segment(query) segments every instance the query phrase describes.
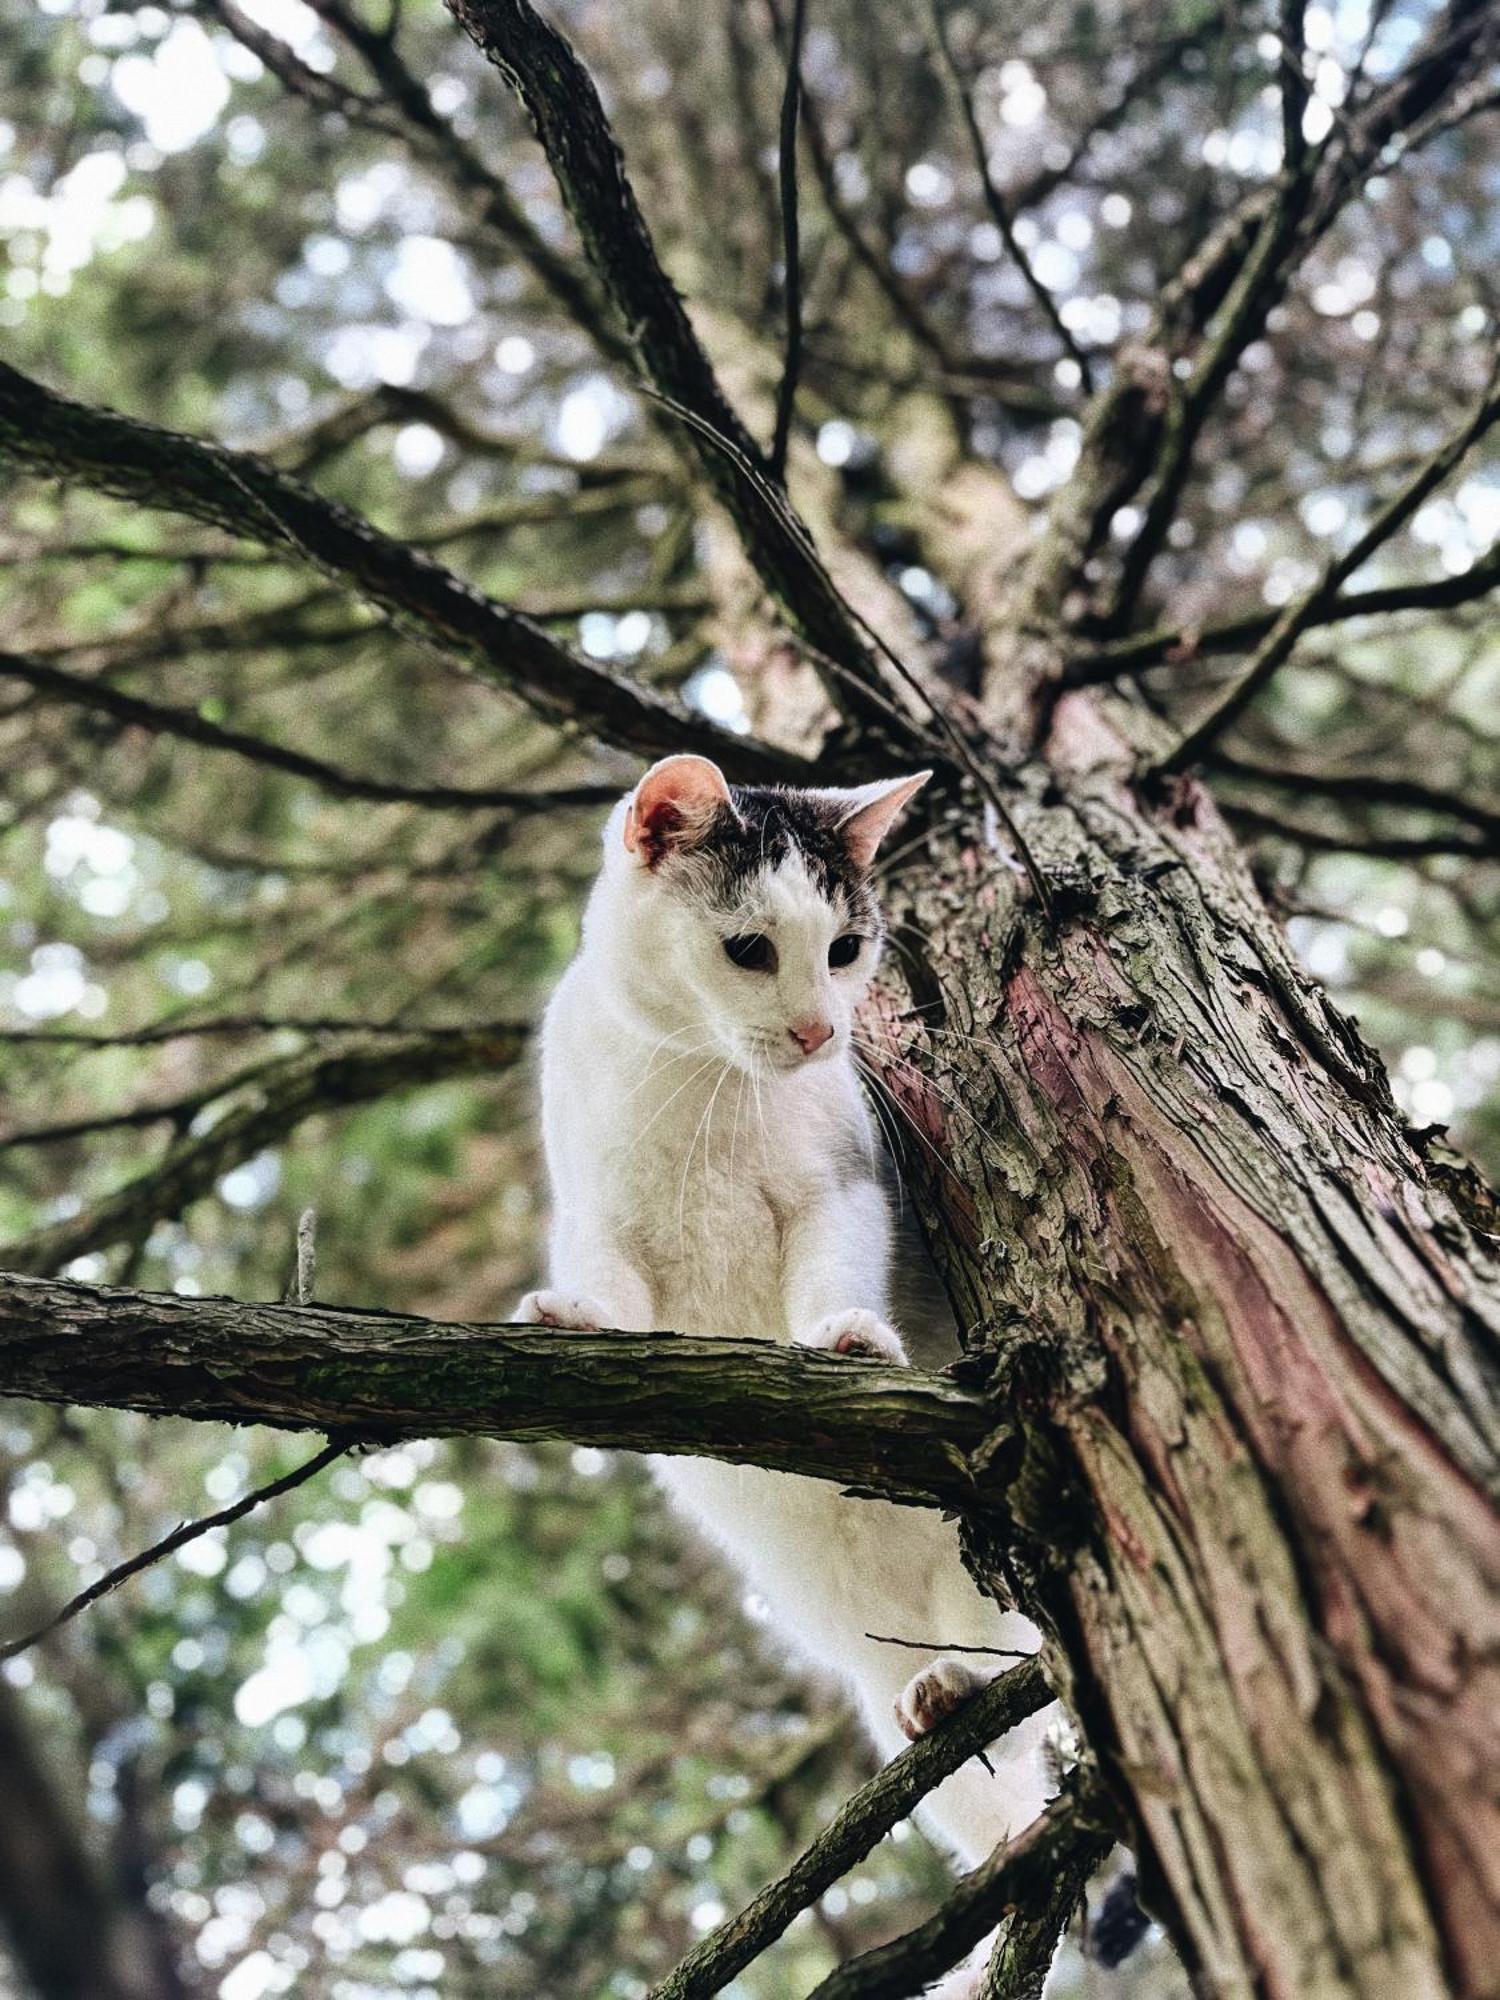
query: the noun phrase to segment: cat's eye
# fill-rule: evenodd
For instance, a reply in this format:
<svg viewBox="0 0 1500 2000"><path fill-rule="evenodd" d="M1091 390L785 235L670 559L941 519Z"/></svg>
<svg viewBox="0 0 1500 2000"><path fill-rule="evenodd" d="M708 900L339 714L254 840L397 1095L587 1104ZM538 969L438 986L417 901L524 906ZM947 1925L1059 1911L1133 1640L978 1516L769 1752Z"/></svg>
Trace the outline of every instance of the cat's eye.
<svg viewBox="0 0 1500 2000"><path fill-rule="evenodd" d="M739 968L755 971L772 971L776 962L775 949L770 939L762 933L726 937L723 942L724 953Z"/></svg>
<svg viewBox="0 0 1500 2000"><path fill-rule="evenodd" d="M828 963L831 969L840 969L852 965L855 961L865 940L860 934L848 933L836 938L830 945L828 951Z"/></svg>

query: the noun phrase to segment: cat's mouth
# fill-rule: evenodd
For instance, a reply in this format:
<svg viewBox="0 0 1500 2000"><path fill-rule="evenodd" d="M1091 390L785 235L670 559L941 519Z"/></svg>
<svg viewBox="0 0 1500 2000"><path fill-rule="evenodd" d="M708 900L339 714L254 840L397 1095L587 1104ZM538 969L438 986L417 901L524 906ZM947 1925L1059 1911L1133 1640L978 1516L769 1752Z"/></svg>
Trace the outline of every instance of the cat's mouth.
<svg viewBox="0 0 1500 2000"><path fill-rule="evenodd" d="M760 1066L776 1073L787 1074L818 1066L832 1058L840 1047L840 1039L837 1033L813 1051L806 1051L786 1032L778 1036L774 1031L766 1031L754 1038L749 1045L747 1066L753 1070Z"/></svg>

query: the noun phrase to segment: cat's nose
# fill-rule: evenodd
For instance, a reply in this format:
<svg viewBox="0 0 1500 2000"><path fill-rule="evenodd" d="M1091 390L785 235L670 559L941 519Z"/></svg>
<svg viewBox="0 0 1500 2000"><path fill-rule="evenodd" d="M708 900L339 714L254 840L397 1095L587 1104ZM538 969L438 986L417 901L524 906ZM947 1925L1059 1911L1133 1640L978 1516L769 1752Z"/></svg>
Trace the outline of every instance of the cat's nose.
<svg viewBox="0 0 1500 2000"><path fill-rule="evenodd" d="M832 1038L834 1031L831 1023L815 1018L810 1018L790 1024L788 1032L807 1056L813 1054Z"/></svg>

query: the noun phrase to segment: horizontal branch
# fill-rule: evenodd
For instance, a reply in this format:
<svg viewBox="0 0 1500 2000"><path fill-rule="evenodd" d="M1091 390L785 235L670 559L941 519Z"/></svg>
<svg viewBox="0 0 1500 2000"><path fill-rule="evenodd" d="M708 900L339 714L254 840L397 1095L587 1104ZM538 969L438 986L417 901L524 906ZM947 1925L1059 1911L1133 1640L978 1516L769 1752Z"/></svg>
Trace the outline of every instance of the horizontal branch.
<svg viewBox="0 0 1500 2000"><path fill-rule="evenodd" d="M144 1236L157 1222L174 1218L207 1193L224 1173L287 1137L311 1116L386 1096L398 1090L475 1072L499 1071L514 1064L528 1041L525 1027L499 1024L451 1031L424 1031L334 1053L300 1052L261 1075L248 1098L228 1111L206 1131L172 1146L161 1161L95 1205L4 1246L0 1257L11 1271L52 1273L84 1255Z"/></svg>
<svg viewBox="0 0 1500 2000"><path fill-rule="evenodd" d="M421 553L258 458L61 397L8 365L0 364L0 456L38 476L72 482L153 509L176 513L291 553L381 612L396 628L518 696L544 720L566 728L582 728L606 741L651 757L670 750L709 751L734 775L754 782L794 779L802 760L719 728L640 684L611 675L569 651L533 621L497 602Z"/></svg>
<svg viewBox="0 0 1500 2000"><path fill-rule="evenodd" d="M795 1917L873 1851L878 1842L932 1790L970 1758L1046 1704L1052 1698L1038 1661L1028 1660L1006 1672L880 1770L844 1804L830 1824L788 1870L741 1911L700 1942L652 1992L648 2000L704 2000L720 1991L786 1931Z"/></svg>
<svg viewBox="0 0 1500 2000"><path fill-rule="evenodd" d="M1251 614L1203 628L1165 627L1132 636L1075 656L1064 671L1064 684L1070 686L1091 685L1156 666L1242 651L1261 642L1273 630L1281 613L1275 611ZM1333 598L1309 618L1304 629L1310 630L1361 618L1457 608L1500 589L1500 552L1500 548L1461 574L1346 593Z"/></svg>
<svg viewBox="0 0 1500 2000"><path fill-rule="evenodd" d="M1210 756L1211 767L1235 778L1250 780L1303 797L1313 796L1366 807L1390 806L1452 818L1473 830L1482 844L1463 849L1500 856L1500 808L1399 773L1340 769L1326 771L1307 761L1272 764L1242 753L1215 749Z"/></svg>
<svg viewBox="0 0 1500 2000"><path fill-rule="evenodd" d="M0 680L18 680L51 699L105 715L148 732L189 741L304 780L331 796L367 802L407 804L438 811L491 811L528 815L569 807L592 807L612 802L619 794L619 786L584 785L556 790L411 785L365 777L276 742L215 723L196 710L161 703L130 693L105 680L74 674L32 656L0 651Z"/></svg>
<svg viewBox="0 0 1500 2000"><path fill-rule="evenodd" d="M334 1432L378 1440L477 1434L528 1442L561 1440L607 1448L696 1454L803 1475L903 1501L971 1507L1001 1485L987 1487L974 1465L993 1466L993 1445L1007 1435L990 1405L974 1391L917 1370L755 1340L682 1337L668 1333L568 1333L531 1326L457 1324L343 1307L278 1305L138 1292L7 1273L0 1276L0 1395L181 1417Z"/></svg>

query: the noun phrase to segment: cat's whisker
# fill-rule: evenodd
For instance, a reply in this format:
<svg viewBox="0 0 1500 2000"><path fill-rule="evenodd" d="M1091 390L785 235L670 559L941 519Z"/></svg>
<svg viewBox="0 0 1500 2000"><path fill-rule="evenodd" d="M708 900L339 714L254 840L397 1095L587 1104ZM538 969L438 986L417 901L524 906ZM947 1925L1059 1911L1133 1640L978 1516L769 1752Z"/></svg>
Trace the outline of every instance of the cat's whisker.
<svg viewBox="0 0 1500 2000"><path fill-rule="evenodd" d="M915 1138L928 1150L937 1166L958 1186L963 1186L950 1164L944 1159L929 1135L922 1131L911 1113L885 1081L856 1050L854 1059L857 1069L885 1099L892 1113L907 1125Z"/></svg>
<svg viewBox="0 0 1500 2000"><path fill-rule="evenodd" d="M900 1162L903 1150L898 1133L892 1127L878 1092L867 1087L864 1094L880 1133L882 1142L890 1160L895 1187L898 1218L904 1215L904 1181L900 1169ZM874 1170L875 1137L866 1127L869 1140L872 1174ZM856 1053L854 1058L857 1070L859 1060Z"/></svg>
<svg viewBox="0 0 1500 2000"><path fill-rule="evenodd" d="M997 1041L992 1038L962 1030L922 1023L922 1034L956 1040L970 1046L993 1050L1009 1059L1012 1053Z"/></svg>
<svg viewBox="0 0 1500 2000"><path fill-rule="evenodd" d="M736 1158L739 1128L746 1084L749 1079L749 1072L741 1067L739 1074L729 1152L728 1178L730 1202L732 1207L736 1190Z"/></svg>
<svg viewBox="0 0 1500 2000"><path fill-rule="evenodd" d="M686 1245L686 1201L688 1178L699 1135L704 1134L705 1170L708 1166L712 1139L712 1114L719 1094L732 1069L727 1063L709 1095L688 1147L684 1162L679 1194L679 1239L682 1246Z"/></svg>
<svg viewBox="0 0 1500 2000"><path fill-rule="evenodd" d="M711 1056L705 1061L655 1110L647 1121L633 1136L628 1155L632 1157L643 1139L671 1105L702 1076L712 1069L719 1057Z"/></svg>
<svg viewBox="0 0 1500 2000"><path fill-rule="evenodd" d="M709 1047L713 1041L713 1036L705 1037L669 1058L656 1069L652 1067L656 1055L671 1036L667 1036L657 1043L648 1055L640 1078L624 1094L621 1101L628 1102L649 1083L657 1080L677 1064ZM679 1030L672 1033L686 1032Z"/></svg>
<svg viewBox="0 0 1500 2000"><path fill-rule="evenodd" d="M994 1151L996 1157L1003 1157L995 1147L983 1123L958 1099L912 1062L885 1047L867 1042L861 1042L857 1045L870 1056L893 1065L907 1073L948 1108L968 1121L978 1136L981 1145Z"/></svg>

